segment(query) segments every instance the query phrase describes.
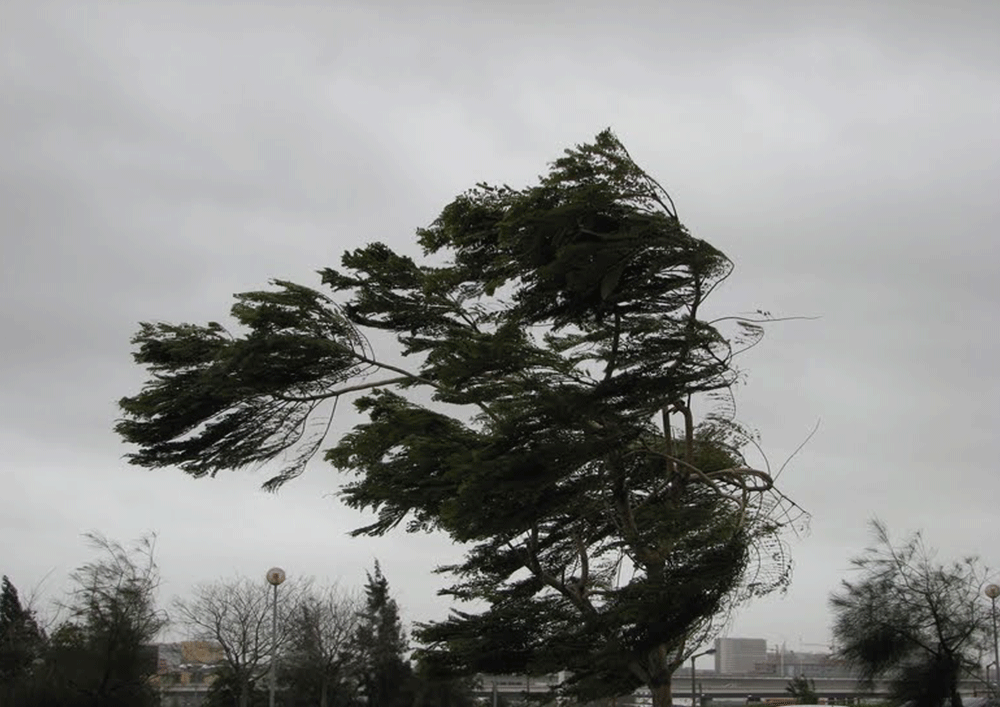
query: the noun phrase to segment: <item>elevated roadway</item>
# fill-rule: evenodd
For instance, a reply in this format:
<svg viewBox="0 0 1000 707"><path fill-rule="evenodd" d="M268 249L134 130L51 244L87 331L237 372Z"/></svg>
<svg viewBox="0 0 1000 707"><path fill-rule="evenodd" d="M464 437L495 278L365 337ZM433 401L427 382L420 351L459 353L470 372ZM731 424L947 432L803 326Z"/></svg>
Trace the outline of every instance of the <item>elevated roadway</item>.
<svg viewBox="0 0 1000 707"><path fill-rule="evenodd" d="M786 689L791 677L740 675L716 675L709 673L698 673L696 680L701 694L711 698L730 701L737 699L777 697L788 698ZM528 693L537 694L547 692L549 687L558 684L558 678L554 676L535 677L527 680L524 676L481 676L481 682L478 694L483 697L491 695L495 689L498 694L515 699ZM872 692L863 694L859 691L857 679L852 677L814 677L817 695L828 698L839 698L863 695L887 695L887 683L876 683ZM678 698L690 698L691 692L690 675L676 674L673 683L673 694ZM634 693L632 699L622 698L617 701L619 706L635 705L639 707L651 704L650 693L644 688ZM982 680L966 679L960 682L960 690L963 695L972 695L983 690L984 686Z"/></svg>
<svg viewBox="0 0 1000 707"><path fill-rule="evenodd" d="M731 699L735 696L776 697L788 697L787 686L791 678L787 677L767 676L699 675L696 679L702 693L706 696ZM857 678L852 677L819 677L810 679L815 681L816 693L822 697L846 697L860 694ZM690 695L691 689L690 676L682 676L674 681L674 695ZM960 691L965 694L971 694L977 689L983 689L982 680L966 679L960 683ZM867 694L879 695L888 693L888 685L884 683L876 683L873 692Z"/></svg>

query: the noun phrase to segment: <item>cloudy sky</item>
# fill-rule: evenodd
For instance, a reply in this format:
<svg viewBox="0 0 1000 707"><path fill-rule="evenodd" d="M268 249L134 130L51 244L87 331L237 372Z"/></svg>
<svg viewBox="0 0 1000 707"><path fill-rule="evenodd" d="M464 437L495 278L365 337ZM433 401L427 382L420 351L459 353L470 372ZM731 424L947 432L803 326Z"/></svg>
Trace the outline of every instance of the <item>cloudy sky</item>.
<svg viewBox="0 0 1000 707"><path fill-rule="evenodd" d="M973 553L1000 567L994 439L999 415L996 225L1000 219L1000 50L995 40L1000 14L997 2L594 2L176 1L6 1L0 26L0 271L4 288L0 369L0 567L24 593L60 594L68 571L90 556L80 533L95 529L122 541L156 530L166 600L203 580L239 573L260 577L271 566L355 586L378 557L410 621L444 615L432 567L459 552L441 537L395 535L377 541L346 536L364 519L337 502L338 475L320 462L276 496L258 490L267 473L192 480L174 469L154 472L128 467L113 431L117 398L137 392L144 374L131 363L129 339L140 320L205 321L224 317L233 293L260 287L272 276L316 284L315 269L337 263L340 252L376 239L414 253L413 228L429 223L452 197L479 180L527 185L564 149L611 125L639 163L669 189L688 228L727 252L738 268L715 304L724 311L821 317L773 326L765 342L744 359L750 382L739 391L742 419L760 430L771 463L781 463L821 419L820 431L782 475L785 490L813 515L810 533L792 543L797 573L788 595L759 602L739 615L728 633L799 645L828 642L827 598L867 540L866 521L877 514L898 534L921 528L945 556ZM342 414L335 435L353 422Z"/></svg>

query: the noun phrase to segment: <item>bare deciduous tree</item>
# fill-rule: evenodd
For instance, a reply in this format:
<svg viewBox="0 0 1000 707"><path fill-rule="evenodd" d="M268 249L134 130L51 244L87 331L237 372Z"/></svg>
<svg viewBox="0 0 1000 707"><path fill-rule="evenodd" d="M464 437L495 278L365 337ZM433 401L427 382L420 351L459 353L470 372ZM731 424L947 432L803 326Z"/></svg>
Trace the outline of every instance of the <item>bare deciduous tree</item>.
<svg viewBox="0 0 1000 707"><path fill-rule="evenodd" d="M176 599L174 603L178 619L193 636L218 643L224 654L226 665L233 680L239 707L248 707L253 685L267 675L272 655L280 655L289 645L293 632L292 619L303 595L310 587L310 582L293 580L281 585L278 606L278 631L276 636L272 630L272 599L271 586L244 576L197 585L190 599Z"/></svg>
<svg viewBox="0 0 1000 707"><path fill-rule="evenodd" d="M362 603L358 595L333 585L304 592L291 620L294 637L290 646L289 675L300 688L311 692L313 700L318 696L320 707L327 707L332 692L338 689L350 689L353 663L353 642L360 619Z"/></svg>

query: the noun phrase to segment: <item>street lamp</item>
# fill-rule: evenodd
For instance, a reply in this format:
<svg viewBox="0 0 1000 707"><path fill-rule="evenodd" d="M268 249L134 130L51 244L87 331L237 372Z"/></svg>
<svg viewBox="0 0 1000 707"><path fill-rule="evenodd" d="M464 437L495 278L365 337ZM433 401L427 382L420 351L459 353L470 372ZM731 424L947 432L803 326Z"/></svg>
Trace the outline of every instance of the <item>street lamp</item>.
<svg viewBox="0 0 1000 707"><path fill-rule="evenodd" d="M992 607L992 618L994 645L994 661L997 687L997 691L1000 691L1000 646L998 646L997 617L997 599L1000 594L1000 587L996 584L989 584L985 589L985 595L991 599Z"/></svg>
<svg viewBox="0 0 1000 707"><path fill-rule="evenodd" d="M690 657L691 665L691 685L692 707L696 707L697 703L697 693L695 667L695 662L697 658L706 655L711 655L716 653L716 649L712 648L699 653L695 654Z"/></svg>
<svg viewBox="0 0 1000 707"><path fill-rule="evenodd" d="M270 680L269 691L269 707L275 707L276 671L278 644L277 619L277 596L278 586L285 581L285 574L284 570L278 567L269 569L266 575L266 579L273 587L272 616L272 644L271 659L269 673Z"/></svg>

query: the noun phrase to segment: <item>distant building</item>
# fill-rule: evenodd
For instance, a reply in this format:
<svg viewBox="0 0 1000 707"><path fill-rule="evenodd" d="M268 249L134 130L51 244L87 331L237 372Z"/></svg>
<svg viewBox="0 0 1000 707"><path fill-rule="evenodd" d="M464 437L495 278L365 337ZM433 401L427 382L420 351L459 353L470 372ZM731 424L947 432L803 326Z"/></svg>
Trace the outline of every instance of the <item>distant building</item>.
<svg viewBox="0 0 1000 707"><path fill-rule="evenodd" d="M765 639L751 638L722 638L715 641L715 663L717 673L736 675L765 675L790 678L802 675L812 678L842 678L854 676L854 672L846 662L834 654L788 650L783 646L774 646L769 652Z"/></svg>
<svg viewBox="0 0 1000 707"><path fill-rule="evenodd" d="M477 685L473 694L479 699L481 704L491 705L494 697L503 698L506 704L523 705L531 704L552 706L557 703L544 697L552 697L551 691L566 681L571 676L567 670L560 672L537 676L479 674L475 677ZM632 694L575 703L581 707L651 707L652 701L648 688L642 686Z"/></svg>
<svg viewBox="0 0 1000 707"><path fill-rule="evenodd" d="M755 638L717 638L715 642L715 667L716 673L737 675L746 674L753 674L758 672L757 666L767 663L768 654L766 640Z"/></svg>
<svg viewBox="0 0 1000 707"><path fill-rule="evenodd" d="M828 677L833 678L855 676L854 672L844 660L827 653L806 652L790 650L786 650L782 647L775 646L774 651L767 656L767 660L758 666L757 673L764 673L789 678L801 675L812 678Z"/></svg>
<svg viewBox="0 0 1000 707"><path fill-rule="evenodd" d="M166 643L156 645L158 657L157 673L153 681L160 691L162 707L200 707L206 698L208 689L215 677L216 672L224 657L221 646L213 642L203 641L186 641L178 643Z"/></svg>

